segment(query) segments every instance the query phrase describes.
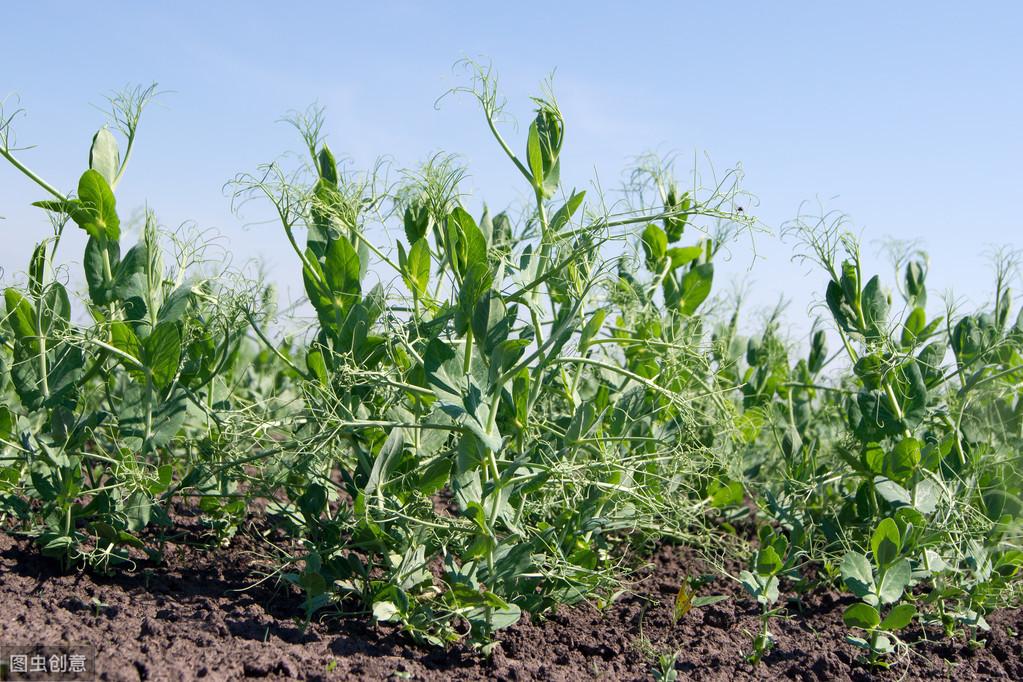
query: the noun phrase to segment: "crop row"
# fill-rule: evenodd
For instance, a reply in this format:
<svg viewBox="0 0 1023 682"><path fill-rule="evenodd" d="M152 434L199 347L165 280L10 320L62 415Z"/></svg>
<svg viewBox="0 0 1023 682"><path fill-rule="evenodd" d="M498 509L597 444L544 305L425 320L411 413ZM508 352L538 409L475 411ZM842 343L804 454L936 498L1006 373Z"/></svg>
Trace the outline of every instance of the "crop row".
<svg viewBox="0 0 1023 682"><path fill-rule="evenodd" d="M9 530L34 537L43 555L108 572L160 554L180 531L175 509L193 507L216 538L226 540L259 509L281 541L273 545L282 578L297 587L309 618L325 609L359 610L436 646L464 639L485 648L524 611L538 616L564 603L612 600L629 570L657 542L685 542L749 555L748 569L734 577L762 607L762 628L750 646L753 662L769 651L781 594L834 585L859 598L844 614L851 642L871 665L885 665L907 647L898 634L912 623L947 634L984 630L986 614L1019 598L1023 530L1023 316L1012 317L1010 256L996 263L994 302L987 311L930 315L924 254L900 254L895 295L862 268L858 243L837 219L792 223L802 258L819 266L827 317L815 325L807 352L792 350L772 315L755 335L741 336L739 304L711 306L716 257L736 233L757 228L735 172L707 187L676 180L670 164L648 157L637 166L621 201L564 189L560 179L566 124L554 96L539 97L525 140L512 144L502 134L502 103L490 72L472 66L468 92L534 201L523 212L471 215L458 188L464 172L453 157L437 156L391 185L338 163L322 139L320 112L313 110L293 121L309 157L298 169L272 162L230 183L236 201L260 201L279 218L281 239L301 265L310 315L278 313L272 286L202 264L201 245L172 238L149 213L129 249L115 200L152 87L114 97L111 123L96 134L75 192L63 193L23 165L13 145L12 117L0 117L0 154L48 196L35 204L48 215L54 231L30 255L26 281L6 289L0 340L0 510ZM64 230L84 229L89 239L72 276L57 255ZM676 614L709 601L682 584Z"/></svg>

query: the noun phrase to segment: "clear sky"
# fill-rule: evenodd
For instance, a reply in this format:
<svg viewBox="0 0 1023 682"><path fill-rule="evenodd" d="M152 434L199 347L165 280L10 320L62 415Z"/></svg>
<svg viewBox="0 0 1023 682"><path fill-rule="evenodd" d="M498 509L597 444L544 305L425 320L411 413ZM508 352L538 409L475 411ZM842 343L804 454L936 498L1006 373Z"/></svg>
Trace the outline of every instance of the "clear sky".
<svg viewBox="0 0 1023 682"><path fill-rule="evenodd" d="M16 95L27 114L16 122L19 144L37 146L19 156L58 187L71 189L85 166L91 134L103 123L103 95L130 83L158 82L167 93L145 115L132 164L118 191L121 214L148 203L169 227L189 220L221 230L237 262L262 257L284 290L299 295L298 271L279 228L247 225L257 214L233 215L223 187L229 178L301 145L291 129L277 121L284 113L316 101L326 107L328 143L362 167L384 154L412 166L439 150L458 153L470 167L471 204L515 201L525 187L489 137L478 109L466 98L435 99L464 80L451 64L466 55L492 62L520 127L516 139L521 148L531 95L554 68L555 90L567 121L565 175L581 187L596 175L605 187L616 187L630 158L647 150L707 153L720 170L741 162L765 223L775 228L795 215L801 201L818 199L850 215L870 256L885 238L920 239L933 258L930 284L982 303L991 279L984 253L997 244L1023 246L1020 231L1023 127L1023 3L877 2L614 3L572 2L459 3L343 2L73 3L36 1L4 3L0 63L0 95ZM738 244L725 271L753 282L753 303L766 307L782 293L793 301L788 313L794 332L807 327L808 306L823 290L822 276L790 261L791 245L761 235L755 265L746 247ZM42 212L27 205L43 193L5 164L0 167L0 263L6 280L25 268L32 245L48 228ZM875 269L891 277L885 260L876 256ZM78 256L80 244L71 241L64 257Z"/></svg>

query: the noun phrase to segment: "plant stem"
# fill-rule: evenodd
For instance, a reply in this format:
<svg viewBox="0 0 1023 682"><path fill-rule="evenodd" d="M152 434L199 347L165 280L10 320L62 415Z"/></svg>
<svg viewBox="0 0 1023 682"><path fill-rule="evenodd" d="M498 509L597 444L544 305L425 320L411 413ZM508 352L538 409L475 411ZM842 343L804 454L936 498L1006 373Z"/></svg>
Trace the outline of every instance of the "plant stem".
<svg viewBox="0 0 1023 682"><path fill-rule="evenodd" d="M45 190L62 202L68 201L67 197L28 168L21 163L9 150L0 148L0 155L9 161L12 165Z"/></svg>

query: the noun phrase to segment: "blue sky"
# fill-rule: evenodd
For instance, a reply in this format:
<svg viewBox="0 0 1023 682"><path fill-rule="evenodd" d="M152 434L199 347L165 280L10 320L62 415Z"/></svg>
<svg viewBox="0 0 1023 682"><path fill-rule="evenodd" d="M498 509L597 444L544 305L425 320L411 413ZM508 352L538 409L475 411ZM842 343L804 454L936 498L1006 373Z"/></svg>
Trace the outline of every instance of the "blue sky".
<svg viewBox="0 0 1023 682"><path fill-rule="evenodd" d="M932 256L931 289L949 289L977 304L984 302L991 278L984 254L995 244L1021 245L1019 226L1023 117L1021 3L890 3L581 3L349 3L330 2L104 3L8 3L0 55L0 95L16 95L27 114L16 122L19 143L37 145L19 157L58 187L71 188L85 166L91 134L103 123L103 95L128 83L158 82L167 93L145 115L132 165L118 192L122 214L147 203L169 227L190 220L222 231L236 262L261 257L284 290L299 295L298 274L279 229L251 223L259 214L233 215L222 186L234 175L300 146L291 129L277 122L284 113L316 101L326 107L328 143L363 168L385 153L401 165L415 165L437 151L458 152L470 169L471 204L501 205L525 193L521 181L488 136L482 117L468 98L447 98L435 109L436 97L465 81L451 64L466 56L492 61L520 128L509 133L522 146L530 96L553 68L556 93L567 120L565 176L583 188L594 177L612 189L632 156L648 150L707 154L720 170L741 162L761 220L775 228L794 216L803 200L817 201L850 214L876 272L892 274L875 246L883 238L920 239ZM790 261L792 246L765 234L756 241L761 258L753 264L748 245L736 245L721 277L746 277L754 305L767 306L785 294L794 331L807 328L808 307L823 290L822 276ZM0 168L0 228L4 235L0 258L5 280L24 269L32 245L48 228L43 214L27 205L42 193L9 166ZM71 239L64 254L75 258L81 244Z"/></svg>

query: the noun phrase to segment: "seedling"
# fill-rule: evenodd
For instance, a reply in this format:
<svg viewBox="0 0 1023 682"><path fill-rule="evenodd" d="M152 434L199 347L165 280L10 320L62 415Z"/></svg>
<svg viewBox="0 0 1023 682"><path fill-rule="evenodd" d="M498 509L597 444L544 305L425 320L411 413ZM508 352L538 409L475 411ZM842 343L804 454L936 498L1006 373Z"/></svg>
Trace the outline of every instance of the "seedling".
<svg viewBox="0 0 1023 682"><path fill-rule="evenodd" d="M918 613L912 603L899 603L912 580L912 566L909 559L902 556L903 542L898 526L891 518L886 518L878 525L871 539L871 559L857 552L847 552L840 566L845 587L863 601L847 607L843 615L843 620L847 626L865 631L865 637L847 636L846 641L867 652L867 663L876 666L887 666L885 658L895 650L894 633L907 627ZM881 614L884 606L891 606L882 619Z"/></svg>
<svg viewBox="0 0 1023 682"><path fill-rule="evenodd" d="M679 651L674 653L658 654L655 669L654 667L653 676L655 682L675 682L678 678L678 672L676 666Z"/></svg>
<svg viewBox="0 0 1023 682"><path fill-rule="evenodd" d="M766 653L774 646L775 640L769 629L771 619L785 610L774 606L779 598L779 577L786 569L789 553L789 544L787 538L768 526L762 526L758 534L760 547L753 556L750 565L750 570L745 570L740 573L740 582L744 588L761 606L761 627L753 642L753 651L746 657L751 663L758 664Z"/></svg>

